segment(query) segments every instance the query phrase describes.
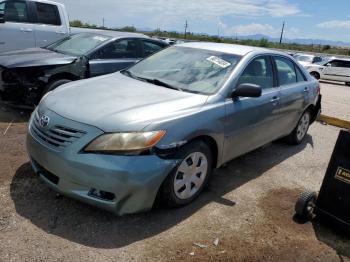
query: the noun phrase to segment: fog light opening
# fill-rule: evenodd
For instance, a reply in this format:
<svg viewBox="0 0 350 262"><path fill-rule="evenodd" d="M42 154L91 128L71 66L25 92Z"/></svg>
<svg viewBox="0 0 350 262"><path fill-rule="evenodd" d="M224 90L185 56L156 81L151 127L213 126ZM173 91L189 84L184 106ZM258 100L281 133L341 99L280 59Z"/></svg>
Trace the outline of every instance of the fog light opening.
<svg viewBox="0 0 350 262"><path fill-rule="evenodd" d="M89 191L88 195L95 198L107 201L113 201L115 198L115 194L108 192L100 190L93 188Z"/></svg>

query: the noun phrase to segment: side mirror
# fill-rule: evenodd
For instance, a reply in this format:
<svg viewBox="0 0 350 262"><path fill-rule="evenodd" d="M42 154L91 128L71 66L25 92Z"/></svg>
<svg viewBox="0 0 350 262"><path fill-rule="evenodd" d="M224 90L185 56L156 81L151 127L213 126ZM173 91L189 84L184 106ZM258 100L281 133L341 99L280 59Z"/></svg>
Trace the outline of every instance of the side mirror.
<svg viewBox="0 0 350 262"><path fill-rule="evenodd" d="M258 85L246 83L242 84L236 87L236 89L232 92L231 96L232 98L241 97L260 97L262 93L262 88Z"/></svg>
<svg viewBox="0 0 350 262"><path fill-rule="evenodd" d="M5 17L4 10L0 10L0 23L5 23Z"/></svg>
<svg viewBox="0 0 350 262"><path fill-rule="evenodd" d="M332 66L331 63L327 63L326 65L327 67L331 67Z"/></svg>

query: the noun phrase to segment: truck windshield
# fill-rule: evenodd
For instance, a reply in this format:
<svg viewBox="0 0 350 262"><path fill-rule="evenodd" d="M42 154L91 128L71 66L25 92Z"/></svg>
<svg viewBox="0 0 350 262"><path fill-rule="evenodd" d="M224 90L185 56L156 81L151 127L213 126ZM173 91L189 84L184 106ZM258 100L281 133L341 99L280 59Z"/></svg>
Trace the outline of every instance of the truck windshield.
<svg viewBox="0 0 350 262"><path fill-rule="evenodd" d="M96 34L86 33L83 33L70 36L53 44L48 46L47 49L60 53L79 56L84 55L98 46L104 43L110 39L110 37L102 35Z"/></svg>
<svg viewBox="0 0 350 262"><path fill-rule="evenodd" d="M154 84L182 91L204 94L214 94L224 83L241 58L240 56L221 52L202 49L175 46L168 48L149 57L124 72L129 76L137 79L147 81Z"/></svg>

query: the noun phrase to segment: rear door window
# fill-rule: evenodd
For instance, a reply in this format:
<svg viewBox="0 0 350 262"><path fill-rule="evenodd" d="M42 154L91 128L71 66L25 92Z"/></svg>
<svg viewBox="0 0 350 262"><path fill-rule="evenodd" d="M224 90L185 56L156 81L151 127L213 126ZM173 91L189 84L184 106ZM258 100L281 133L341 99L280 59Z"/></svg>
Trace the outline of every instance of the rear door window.
<svg viewBox="0 0 350 262"><path fill-rule="evenodd" d="M274 57L274 58L276 65L277 72L279 84L281 86L286 85L293 84L297 82L297 77L294 65L294 63L290 60L286 58L280 57Z"/></svg>
<svg viewBox="0 0 350 262"><path fill-rule="evenodd" d="M343 61L343 67L348 68L350 68L350 61Z"/></svg>
<svg viewBox="0 0 350 262"><path fill-rule="evenodd" d="M143 40L142 39L142 44L144 53L144 57L146 57L158 51L159 51L165 47L165 45L160 44L162 43L157 43L153 41Z"/></svg>
<svg viewBox="0 0 350 262"><path fill-rule="evenodd" d="M26 2L22 1L7 1L6 3L5 1L4 15L5 21L10 22L28 23L29 21L28 10Z"/></svg>
<svg viewBox="0 0 350 262"><path fill-rule="evenodd" d="M124 39L122 40L118 40L111 43L106 46L101 48L94 57L94 58L101 59L128 59L137 58L138 56L138 41L134 39Z"/></svg>
<svg viewBox="0 0 350 262"><path fill-rule="evenodd" d="M259 85L262 89L266 89L271 88L274 86L273 75L273 71L270 57L268 56L262 56L257 58L256 58L252 61L249 64L244 71L242 75L238 81L238 85L243 84L254 84Z"/></svg>
<svg viewBox="0 0 350 262"><path fill-rule="evenodd" d="M50 4L35 2L36 11L37 17L37 23L42 24L54 25L58 26L62 24L57 6Z"/></svg>

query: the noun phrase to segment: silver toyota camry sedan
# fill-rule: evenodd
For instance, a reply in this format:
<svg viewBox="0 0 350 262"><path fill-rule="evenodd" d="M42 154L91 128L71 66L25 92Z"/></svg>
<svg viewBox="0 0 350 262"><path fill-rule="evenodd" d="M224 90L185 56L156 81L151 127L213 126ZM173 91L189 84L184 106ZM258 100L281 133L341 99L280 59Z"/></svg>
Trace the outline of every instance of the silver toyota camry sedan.
<svg viewBox="0 0 350 262"><path fill-rule="evenodd" d="M174 207L188 204L198 196L207 183L213 170L236 157L283 137L290 144L302 143L310 124L316 119L321 107L321 96L318 82L312 77L288 55L270 50L237 45L206 43L187 43L170 47L151 56L126 70L104 76L67 84L47 94L33 113L28 127L27 149L34 170L48 186L62 194L121 215L149 210L157 198L165 204Z"/></svg>

